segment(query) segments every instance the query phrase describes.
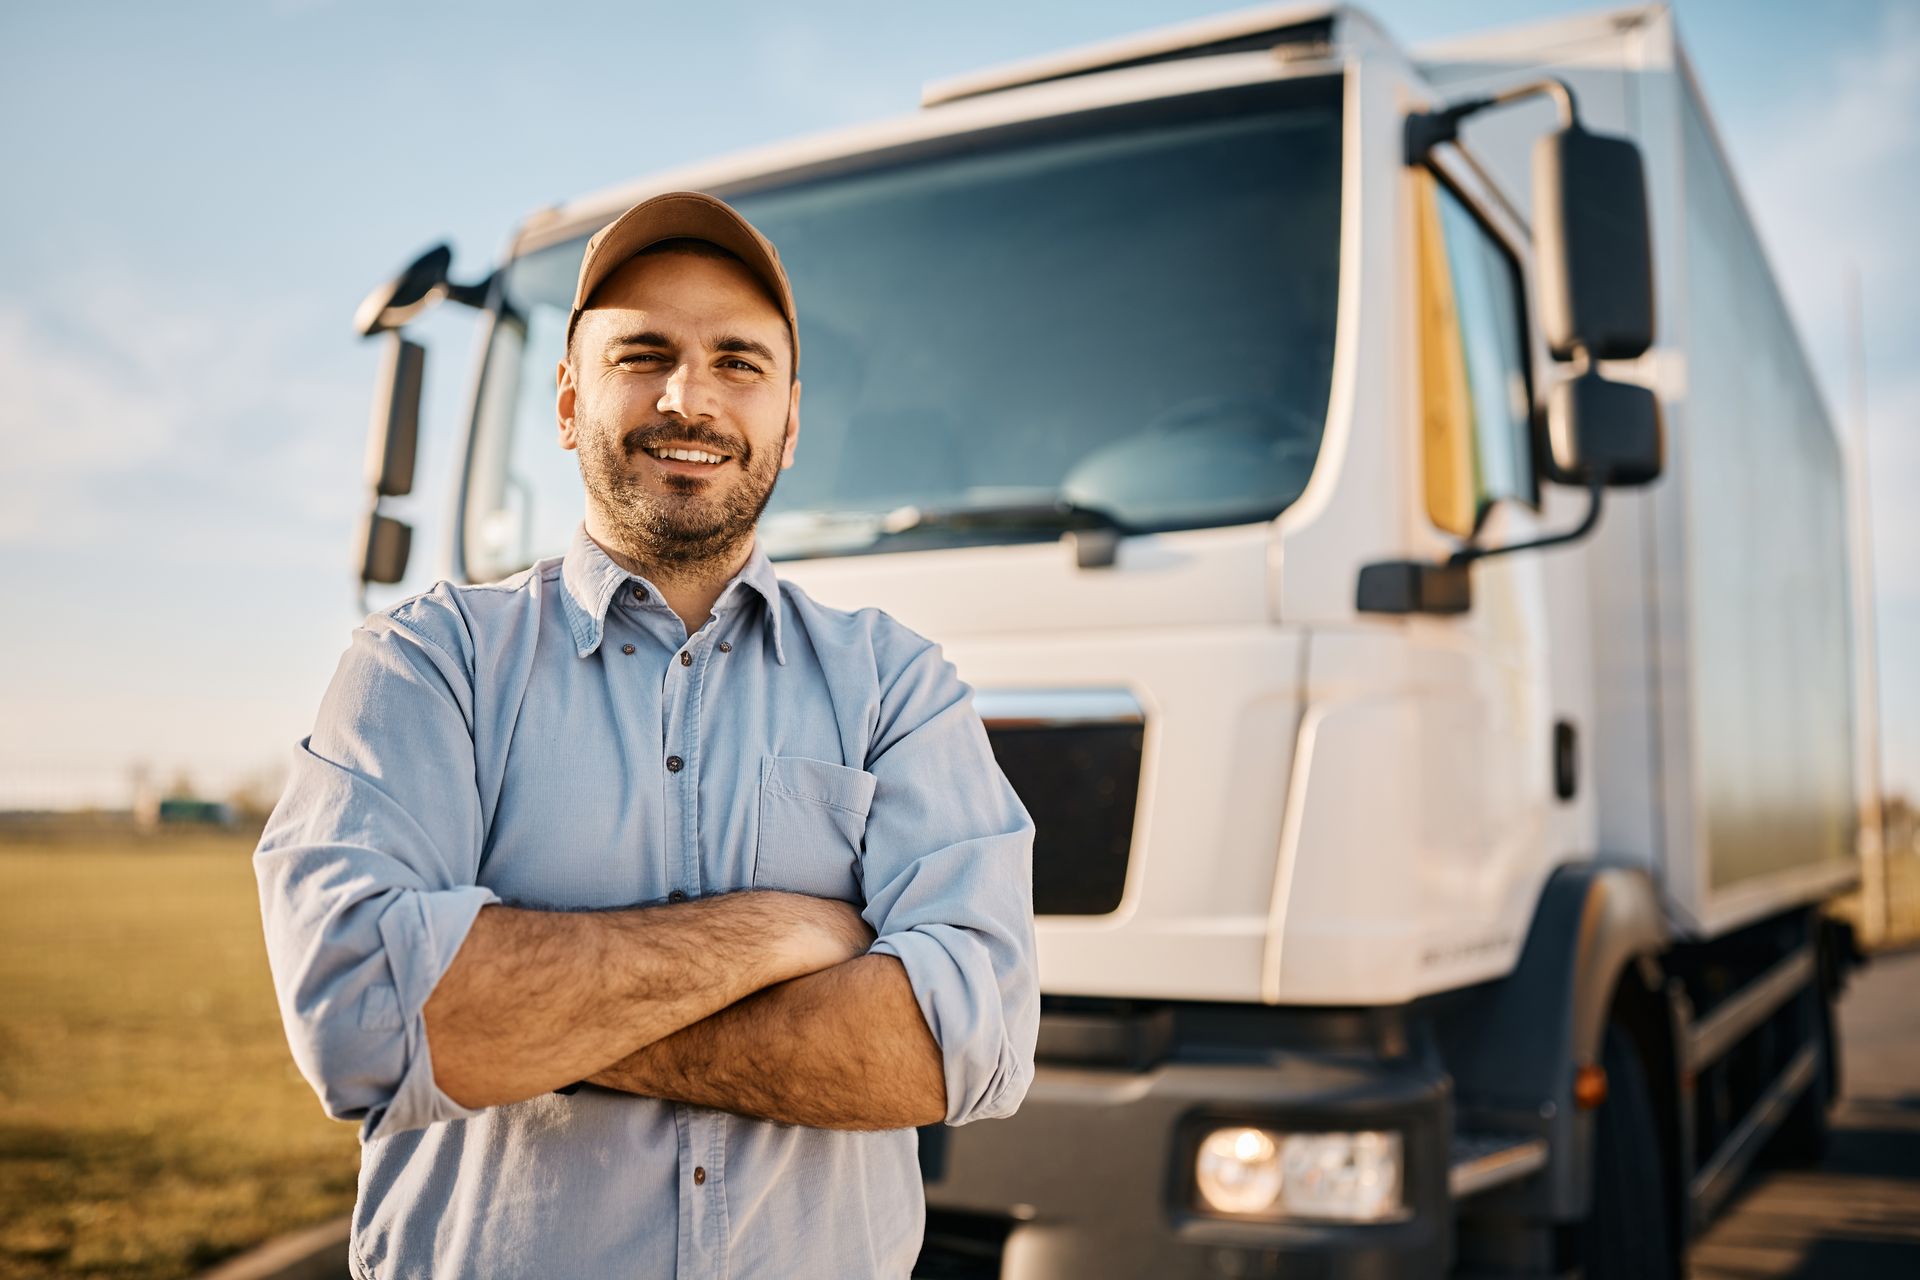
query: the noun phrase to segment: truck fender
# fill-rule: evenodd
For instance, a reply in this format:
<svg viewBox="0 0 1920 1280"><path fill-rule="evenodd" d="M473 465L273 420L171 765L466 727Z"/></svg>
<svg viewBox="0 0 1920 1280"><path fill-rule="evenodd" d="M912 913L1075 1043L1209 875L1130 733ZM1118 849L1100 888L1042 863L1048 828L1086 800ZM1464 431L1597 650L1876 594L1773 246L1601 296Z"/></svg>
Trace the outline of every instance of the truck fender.
<svg viewBox="0 0 1920 1280"><path fill-rule="evenodd" d="M1624 992L1646 1007L1662 1011L1667 1003L1656 959L1669 944L1669 931L1657 889L1648 875L1638 868L1586 863L1560 866L1545 884L1519 961L1509 976L1474 991L1440 1020L1441 1051L1456 1084L1456 1105L1463 1129L1515 1132L1547 1138L1550 1158L1542 1176L1501 1201L1503 1210L1565 1222L1584 1218L1591 1203L1593 1117L1573 1104L1574 1077L1582 1065L1599 1063L1610 1014ZM1657 1092L1671 1058L1669 1045L1660 1060L1646 1063ZM1644 1020L1664 1040L1671 1028L1661 1015Z"/></svg>

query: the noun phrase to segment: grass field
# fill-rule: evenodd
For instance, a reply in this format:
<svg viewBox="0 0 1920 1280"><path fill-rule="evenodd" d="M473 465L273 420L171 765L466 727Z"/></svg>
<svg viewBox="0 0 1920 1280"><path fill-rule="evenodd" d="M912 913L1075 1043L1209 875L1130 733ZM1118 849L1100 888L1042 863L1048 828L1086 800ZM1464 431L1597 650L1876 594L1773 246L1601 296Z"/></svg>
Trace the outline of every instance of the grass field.
<svg viewBox="0 0 1920 1280"><path fill-rule="evenodd" d="M352 1204L357 1151L353 1127L328 1120L293 1066L284 1041L268 975L246 838L222 835L140 838L100 834L59 840L12 837L0 844L0 1277L185 1277L275 1234L344 1213Z"/></svg>

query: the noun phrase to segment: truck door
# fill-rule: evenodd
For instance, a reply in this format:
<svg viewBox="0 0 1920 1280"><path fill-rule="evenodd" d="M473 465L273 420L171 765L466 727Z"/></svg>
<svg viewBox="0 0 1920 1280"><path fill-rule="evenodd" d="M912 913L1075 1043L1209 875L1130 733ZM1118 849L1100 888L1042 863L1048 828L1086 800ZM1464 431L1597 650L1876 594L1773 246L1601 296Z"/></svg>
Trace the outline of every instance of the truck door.
<svg viewBox="0 0 1920 1280"><path fill-rule="evenodd" d="M1420 767L1429 784L1420 803L1421 882L1431 925L1421 960L1427 987L1443 974L1457 977L1518 943L1538 881L1550 867L1547 832L1554 793L1549 579L1557 563L1544 555L1497 557L1473 566L1473 607L1461 616L1413 618L1409 635L1429 733ZM1534 396L1526 282L1511 221L1468 165L1456 177L1420 167L1407 170L1415 229L1418 418L1422 513L1435 530L1496 545L1525 540L1539 532L1542 497L1534 466Z"/></svg>

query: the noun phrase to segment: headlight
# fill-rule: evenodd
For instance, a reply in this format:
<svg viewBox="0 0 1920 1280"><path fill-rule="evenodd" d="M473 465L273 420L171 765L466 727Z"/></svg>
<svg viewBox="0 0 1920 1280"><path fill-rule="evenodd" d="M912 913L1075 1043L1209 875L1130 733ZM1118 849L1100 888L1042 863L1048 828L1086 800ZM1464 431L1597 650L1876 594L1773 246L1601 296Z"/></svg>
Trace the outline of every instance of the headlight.
<svg viewBox="0 0 1920 1280"><path fill-rule="evenodd" d="M1224 1213L1257 1214L1268 1212L1281 1197L1283 1177L1279 1147L1273 1135L1254 1128L1217 1129L1202 1140L1197 1156L1196 1179L1204 1203Z"/></svg>
<svg viewBox="0 0 1920 1280"><path fill-rule="evenodd" d="M1374 1131L1286 1134L1248 1127L1214 1129L1199 1142L1194 1175L1201 1207L1230 1215L1368 1222L1388 1220L1402 1216L1402 1138L1398 1132Z"/></svg>

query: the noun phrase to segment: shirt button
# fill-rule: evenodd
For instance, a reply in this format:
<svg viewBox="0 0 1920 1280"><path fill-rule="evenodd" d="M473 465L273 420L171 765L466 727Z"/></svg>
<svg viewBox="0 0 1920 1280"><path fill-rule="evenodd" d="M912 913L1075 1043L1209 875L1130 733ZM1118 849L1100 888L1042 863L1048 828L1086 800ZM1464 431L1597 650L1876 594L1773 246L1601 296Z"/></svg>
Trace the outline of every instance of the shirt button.
<svg viewBox="0 0 1920 1280"><path fill-rule="evenodd" d="M729 642L723 640L718 643L717 647L721 653L731 652L732 647Z"/></svg>
<svg viewBox="0 0 1920 1280"><path fill-rule="evenodd" d="M688 896L684 891L676 889L667 894L667 901L671 903L682 903L686 901Z"/></svg>
<svg viewBox="0 0 1920 1280"><path fill-rule="evenodd" d="M669 756L666 761L666 766L669 772L678 773L683 767L684 764L683 759L677 756Z"/></svg>
<svg viewBox="0 0 1920 1280"><path fill-rule="evenodd" d="M690 652L682 650L679 656L680 664L684 667L690 666L693 660Z"/></svg>
<svg viewBox="0 0 1920 1280"><path fill-rule="evenodd" d="M703 1167L697 1166L694 1171L693 1178L695 1185L703 1185L706 1179L706 1172Z"/></svg>
<svg viewBox="0 0 1920 1280"><path fill-rule="evenodd" d="M623 644L621 650L624 655L632 655L636 652L635 645L630 644Z"/></svg>

